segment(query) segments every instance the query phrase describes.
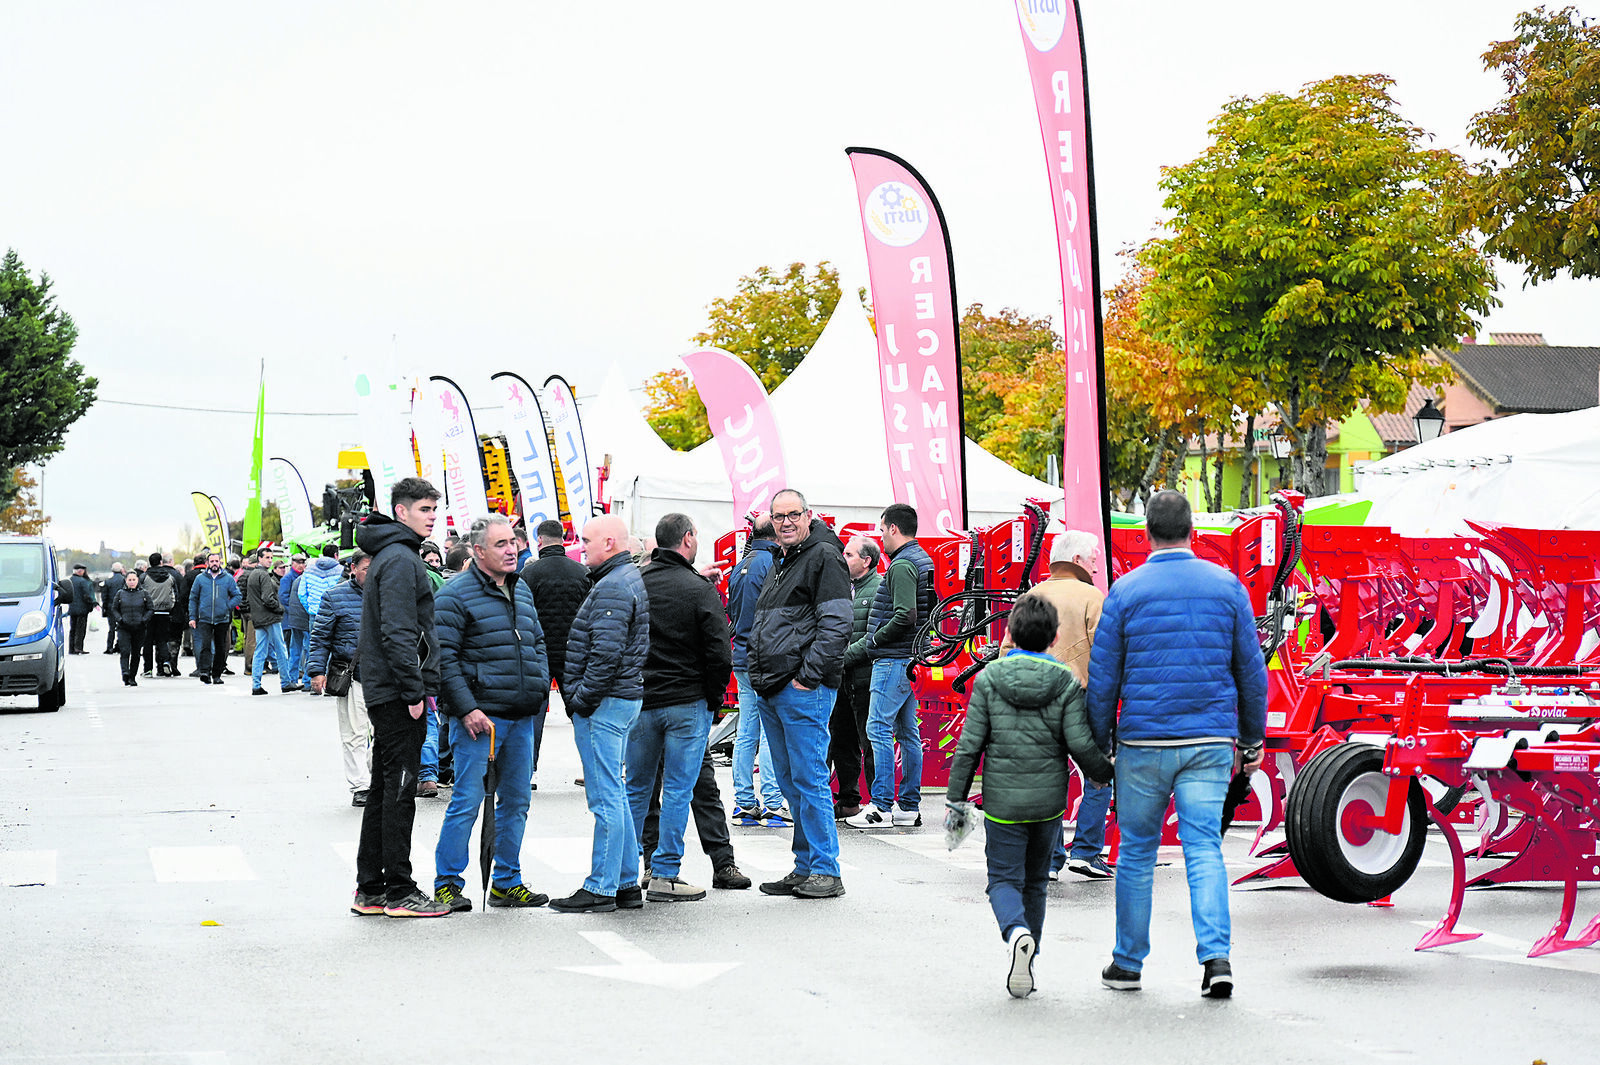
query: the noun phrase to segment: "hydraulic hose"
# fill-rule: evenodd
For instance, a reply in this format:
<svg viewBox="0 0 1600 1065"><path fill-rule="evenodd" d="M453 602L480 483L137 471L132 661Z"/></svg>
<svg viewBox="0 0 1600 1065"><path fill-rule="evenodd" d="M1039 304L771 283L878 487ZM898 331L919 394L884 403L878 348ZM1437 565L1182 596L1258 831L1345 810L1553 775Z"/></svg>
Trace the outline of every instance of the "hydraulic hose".
<svg viewBox="0 0 1600 1065"><path fill-rule="evenodd" d="M1484 672L1512 677L1525 676L1562 676L1592 672L1600 667L1515 665L1505 658L1480 658L1463 660L1458 662L1416 658L1399 658L1395 659L1346 659L1331 663L1330 668L1352 670L1381 670L1399 672L1434 673L1446 675L1465 672Z"/></svg>

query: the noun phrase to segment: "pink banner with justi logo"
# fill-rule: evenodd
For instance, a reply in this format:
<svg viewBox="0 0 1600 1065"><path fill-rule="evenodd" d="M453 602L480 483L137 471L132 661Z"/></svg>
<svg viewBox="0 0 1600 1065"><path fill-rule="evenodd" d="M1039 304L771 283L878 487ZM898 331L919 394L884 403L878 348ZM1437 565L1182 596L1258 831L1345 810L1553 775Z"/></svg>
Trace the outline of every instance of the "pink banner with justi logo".
<svg viewBox="0 0 1600 1065"><path fill-rule="evenodd" d="M965 468L957 312L952 263L944 216L925 181L909 164L883 150L849 147L863 225L880 364L880 378L894 500L912 505L925 532L966 527Z"/></svg>
<svg viewBox="0 0 1600 1065"><path fill-rule="evenodd" d="M1015 0L1050 173L1064 295L1065 383L1064 461L1062 471L1066 528L1099 533L1103 545L1109 544L1110 518L1102 440L1104 436L1103 357L1088 104L1081 22L1075 0ZM1107 567L1099 567L1095 583L1105 588Z"/></svg>
<svg viewBox="0 0 1600 1065"><path fill-rule="evenodd" d="M763 384L746 363L727 351L708 347L681 357L707 410L714 438L717 442L731 486L734 522L755 511L768 509L771 495L788 484L784 456L776 419Z"/></svg>

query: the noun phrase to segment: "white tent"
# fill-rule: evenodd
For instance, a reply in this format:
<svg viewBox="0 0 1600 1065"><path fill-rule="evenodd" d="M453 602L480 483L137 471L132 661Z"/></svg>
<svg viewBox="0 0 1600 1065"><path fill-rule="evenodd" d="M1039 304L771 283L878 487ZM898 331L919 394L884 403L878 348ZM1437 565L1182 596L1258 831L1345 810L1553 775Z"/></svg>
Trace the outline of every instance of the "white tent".
<svg viewBox="0 0 1600 1065"><path fill-rule="evenodd" d="M1509 416L1461 429L1385 458L1361 470L1360 494L1374 502L1366 524L1386 526L1406 536L1468 534L1467 519L1532 528L1558 529L1569 528L1600 529L1600 407L1558 414Z"/></svg>
<svg viewBox="0 0 1600 1065"><path fill-rule="evenodd" d="M893 497L878 375L876 340L859 301L844 297L808 355L771 397L783 441L789 484L804 492L811 507L844 521L874 520ZM610 497L621 504L621 514L638 535L647 535L665 512L681 511L696 519L705 537L733 528L731 494L716 441L710 441L687 454L670 451L649 426L614 370L601 393L583 415L594 452L614 455ZM1062 491L1012 468L968 439L966 444L969 526L974 528L1016 517L1026 499L1060 500Z"/></svg>

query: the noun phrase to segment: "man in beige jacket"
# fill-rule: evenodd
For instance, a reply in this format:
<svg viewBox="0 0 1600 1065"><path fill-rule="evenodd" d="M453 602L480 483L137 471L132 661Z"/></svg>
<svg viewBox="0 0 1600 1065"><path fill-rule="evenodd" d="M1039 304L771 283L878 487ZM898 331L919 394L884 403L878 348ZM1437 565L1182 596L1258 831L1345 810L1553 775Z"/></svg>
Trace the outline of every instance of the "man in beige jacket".
<svg viewBox="0 0 1600 1065"><path fill-rule="evenodd" d="M1049 650L1052 656L1072 670L1081 684L1088 686L1090 653L1105 596L1092 582L1100 557L1098 536L1079 530L1068 530L1056 536L1050 554L1049 578L1025 594L1047 599L1055 609L1059 620L1056 638ZM1102 856L1106 817L1112 794L1111 785L1099 786L1085 778L1070 857L1063 839L1059 839L1052 860L1051 878L1056 880L1062 867L1094 881L1112 878L1113 872ZM1001 644L1002 655L1010 649L1009 633Z"/></svg>

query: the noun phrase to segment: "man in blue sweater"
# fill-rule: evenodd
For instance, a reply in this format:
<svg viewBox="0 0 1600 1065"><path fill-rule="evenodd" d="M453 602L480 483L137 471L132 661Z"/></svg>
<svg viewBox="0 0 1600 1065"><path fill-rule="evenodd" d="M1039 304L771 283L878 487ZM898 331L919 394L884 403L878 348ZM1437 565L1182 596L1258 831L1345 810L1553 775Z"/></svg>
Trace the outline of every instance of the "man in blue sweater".
<svg viewBox="0 0 1600 1065"><path fill-rule="evenodd" d="M1109 753L1116 733L1115 785L1121 844L1116 884L1116 940L1111 964L1102 971L1102 983L1115 990L1137 990L1149 943L1153 871L1168 802L1175 799L1205 997L1227 998L1232 990L1228 885L1221 849L1221 816L1230 777L1242 768L1252 772L1261 762L1265 728L1266 674L1250 601L1241 583L1227 570L1196 558L1189 546L1192 530L1191 506L1181 493L1163 490L1152 497L1145 514L1152 551L1145 564L1118 581L1106 598L1090 656L1088 708L1095 744Z"/></svg>

